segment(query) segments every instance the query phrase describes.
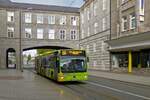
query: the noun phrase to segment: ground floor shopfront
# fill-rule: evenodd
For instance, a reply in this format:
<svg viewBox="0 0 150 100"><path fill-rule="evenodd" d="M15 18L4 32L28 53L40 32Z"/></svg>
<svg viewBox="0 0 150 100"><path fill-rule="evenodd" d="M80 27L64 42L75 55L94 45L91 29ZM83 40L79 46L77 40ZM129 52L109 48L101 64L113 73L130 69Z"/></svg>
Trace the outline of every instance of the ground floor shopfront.
<svg viewBox="0 0 150 100"><path fill-rule="evenodd" d="M129 36L119 38L108 41L106 42L110 45L109 50L111 54L111 69L120 68L126 68L128 72L132 72L134 68L135 69L140 69L144 68L146 69L150 69L150 32L146 32L148 33L141 33Z"/></svg>
<svg viewBox="0 0 150 100"><path fill-rule="evenodd" d="M148 51L148 49L146 50L136 51L120 52L112 52L111 55L111 59L112 63L111 64L112 68L124 68L128 69L128 72L132 72L132 69L141 68L150 68L150 48Z"/></svg>

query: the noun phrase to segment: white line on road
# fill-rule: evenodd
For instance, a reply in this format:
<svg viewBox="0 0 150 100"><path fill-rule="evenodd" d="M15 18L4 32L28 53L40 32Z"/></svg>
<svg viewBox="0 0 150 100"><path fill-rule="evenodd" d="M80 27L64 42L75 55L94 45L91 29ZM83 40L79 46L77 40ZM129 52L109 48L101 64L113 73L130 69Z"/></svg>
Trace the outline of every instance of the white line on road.
<svg viewBox="0 0 150 100"><path fill-rule="evenodd" d="M148 100L150 100L150 97L147 97L133 93L121 90L110 87L99 84L91 82L87 82L87 83L101 87L105 88L118 92L126 94L137 97Z"/></svg>

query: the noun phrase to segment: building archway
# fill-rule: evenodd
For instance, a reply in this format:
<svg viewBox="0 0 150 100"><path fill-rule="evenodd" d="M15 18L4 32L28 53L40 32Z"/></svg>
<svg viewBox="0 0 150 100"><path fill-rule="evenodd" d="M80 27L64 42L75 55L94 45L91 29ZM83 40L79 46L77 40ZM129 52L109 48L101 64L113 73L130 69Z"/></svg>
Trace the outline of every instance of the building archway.
<svg viewBox="0 0 150 100"><path fill-rule="evenodd" d="M6 64L8 69L16 69L16 53L15 49L11 48L9 48L8 50L7 48L6 55Z"/></svg>

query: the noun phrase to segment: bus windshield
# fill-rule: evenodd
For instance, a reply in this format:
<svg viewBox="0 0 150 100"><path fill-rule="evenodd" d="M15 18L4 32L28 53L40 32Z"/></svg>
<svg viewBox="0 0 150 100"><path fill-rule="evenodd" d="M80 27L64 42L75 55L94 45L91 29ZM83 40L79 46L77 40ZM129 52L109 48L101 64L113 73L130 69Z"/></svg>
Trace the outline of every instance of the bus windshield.
<svg viewBox="0 0 150 100"><path fill-rule="evenodd" d="M63 73L67 73L71 72L69 73L74 72L85 72L86 71L86 67L85 64L86 66L85 61L85 57L75 57L67 56L63 56L59 59L61 59L60 62L61 70Z"/></svg>

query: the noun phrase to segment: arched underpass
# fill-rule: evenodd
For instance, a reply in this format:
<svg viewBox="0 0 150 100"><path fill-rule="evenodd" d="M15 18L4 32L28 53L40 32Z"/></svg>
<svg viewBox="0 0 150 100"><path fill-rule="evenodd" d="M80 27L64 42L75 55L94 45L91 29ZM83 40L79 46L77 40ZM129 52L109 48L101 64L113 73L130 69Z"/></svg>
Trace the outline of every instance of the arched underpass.
<svg viewBox="0 0 150 100"><path fill-rule="evenodd" d="M35 65L34 60L37 55L37 50L39 50L44 49L42 50L46 49L44 50L50 50L48 49L53 50L67 49L71 49L72 48L57 46L38 46L36 47L32 47L23 49L23 56L22 63L23 63L22 67L25 69L34 69Z"/></svg>

